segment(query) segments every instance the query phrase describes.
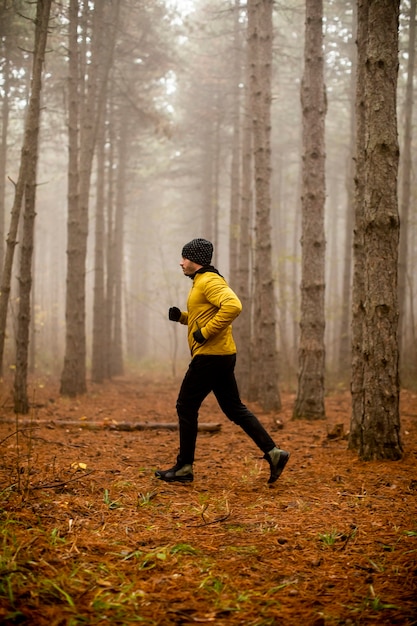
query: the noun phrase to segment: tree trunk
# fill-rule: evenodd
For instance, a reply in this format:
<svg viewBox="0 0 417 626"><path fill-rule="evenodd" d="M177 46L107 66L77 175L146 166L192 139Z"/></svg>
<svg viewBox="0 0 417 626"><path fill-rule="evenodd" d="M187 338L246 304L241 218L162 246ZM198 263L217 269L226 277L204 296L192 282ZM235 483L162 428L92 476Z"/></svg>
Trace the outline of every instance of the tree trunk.
<svg viewBox="0 0 417 626"><path fill-rule="evenodd" d="M4 53L2 73L4 82L2 88L3 90L1 116L1 124L2 128L1 133L0 156L0 276L3 269L5 231L5 208L6 186L6 174L7 168L8 146L7 142L9 127L9 119L10 107L9 98L11 65L9 55L9 50L10 36L4 37ZM0 370L2 369L0 362Z"/></svg>
<svg viewBox="0 0 417 626"><path fill-rule="evenodd" d="M119 375L123 374L123 357L122 334L122 304L123 270L124 224L126 197L126 183L128 152L128 140L130 129L129 121L126 119L121 125L118 150L118 161L115 214L114 239L114 266L115 288L114 315L112 327L111 375Z"/></svg>
<svg viewBox="0 0 417 626"><path fill-rule="evenodd" d="M302 226L302 214L301 205L302 173L300 168L297 178L297 194L296 196L299 200L296 207L293 233L292 238L292 258L296 259L299 255L299 242L301 238ZM292 262L290 270L290 280L291 290L290 301L292 304L292 311L300 311L300 302L301 298L299 289L301 270L298 263ZM298 320L298 316L294 314L292 319L291 332L291 337L292 341L291 348L291 360L292 370L296 373L298 366L298 350L300 331Z"/></svg>
<svg viewBox="0 0 417 626"><path fill-rule="evenodd" d="M214 147L213 182L213 188L212 192L213 198L213 233L212 240L214 248L214 252L215 264L218 264L219 236L220 192L220 168L222 147L220 139L221 135L221 125L220 98L219 92L217 91L215 100L216 104L216 114L214 134Z"/></svg>
<svg viewBox="0 0 417 626"><path fill-rule="evenodd" d="M215 222L215 215L213 198L214 180L214 174L215 132L214 121L210 118L206 119L203 135L204 148L202 156L202 166L201 171L202 179L201 183L202 195L202 203L203 209L201 227L197 222L196 226L197 230L202 227L202 236L213 242L215 234L214 224ZM213 94L210 91L207 96L207 100L209 105L213 110L215 106ZM213 263L216 263L216 257L217 251L215 247Z"/></svg>
<svg viewBox="0 0 417 626"><path fill-rule="evenodd" d="M341 305L341 313L339 337L339 349L337 370L339 381L347 381L349 377L349 366L351 350L351 315L352 307L351 303L352 291L352 254L354 219L354 162L356 129L355 106L355 95L356 79L357 57L354 42L348 48L352 50L351 57L352 67L349 92L350 96L349 100L350 144L345 178L346 182L346 222L343 258L343 275ZM352 23L353 40L356 41L356 3L353 2Z"/></svg>
<svg viewBox="0 0 417 626"><path fill-rule="evenodd" d="M399 326L398 335L401 343L400 345L402 380L414 380L417 367L416 346L414 342L409 340L406 326L407 294L407 269L410 203L411 195L412 161L411 148L412 144L413 98L413 85L415 61L416 26L416 0L410 0L409 36L406 91L405 104L405 116L403 145L401 153L402 157L402 168L401 203L400 207L401 225L399 255L399 272L398 276L399 284L398 292L399 296Z"/></svg>
<svg viewBox="0 0 417 626"><path fill-rule="evenodd" d="M61 381L61 393L71 396L74 396L81 391L85 391L85 377L83 372L79 370L80 353L82 349L80 345L83 341L79 336L83 321L83 313L80 309L82 302L78 302L78 282L84 281L84 272L79 276L75 261L78 257L79 223L79 167L78 163L79 151L80 90L79 81L78 40L78 24L79 0L70 0L69 7L69 38L68 53L69 65L68 85L69 103L68 117L69 139L68 186L67 259L66 321L66 346L63 371Z"/></svg>
<svg viewBox="0 0 417 626"><path fill-rule="evenodd" d="M18 323L16 339L16 366L14 386L14 408L16 413L29 413L29 403L27 393L27 378L29 335L31 312L30 300L32 280L32 263L34 231L36 189L36 176L38 152L41 100L42 75L48 31L48 27L51 5L51 0L38 0L37 5L33 67L30 98L22 159L26 159L25 173L23 182L25 203L22 242L20 261Z"/></svg>
<svg viewBox="0 0 417 626"><path fill-rule="evenodd" d="M115 283L115 239L114 235L115 209L115 177L116 165L115 148L116 144L115 127L114 119L116 114L112 97L110 95L109 118L109 134L108 141L109 145L108 164L108 181L107 200L106 204L107 208L106 222L107 226L106 247L106 252L105 256L106 260L106 280L105 295L106 299L105 306L105 330L106 342L104 347L106 371L105 377L110 378L112 374L111 369L112 340L113 332L113 324L115 304L115 294L116 290Z"/></svg>
<svg viewBox="0 0 417 626"><path fill-rule="evenodd" d="M277 207L273 215L273 231L275 234L275 259L274 266L276 266L277 303L278 317L278 336L279 340L278 349L280 356L280 367L281 371L280 378L282 385L285 380L289 388L293 375L291 364L291 358L289 352L289 335L288 331L289 309L289 302L288 298L289 286L286 255L282 253L287 247L287 242L288 230L286 226L288 218L284 196L283 173L283 163L285 156L285 150L280 146L276 151L277 153L275 158L276 168L272 190L272 204Z"/></svg>
<svg viewBox="0 0 417 626"><path fill-rule="evenodd" d="M106 342L105 323L105 285L104 262L105 220L104 221L105 201L105 144L106 138L104 121L102 120L98 137L97 148L97 170L96 193L95 230L94 262L93 315L91 381L97 383L102 383L106 376L105 346Z"/></svg>
<svg viewBox="0 0 417 626"><path fill-rule="evenodd" d="M356 160L354 207L353 261L352 308L352 363L351 386L352 410L349 439L349 449L358 449L360 444L361 430L361 423L363 412L363 368L364 362L362 356L365 290L364 282L365 261L364 257L363 228L365 185L364 159L365 153L365 94L363 89L365 82L365 68L367 56L368 34L368 0L358 1L357 10L357 55L355 116L356 122Z"/></svg>
<svg viewBox="0 0 417 626"><path fill-rule="evenodd" d="M250 385L252 361L251 356L251 320L252 316L251 277L251 244L253 195L252 190L253 173L252 166L253 162L252 143L252 122L250 110L249 75L248 70L249 65L247 61L242 140L242 165L239 230L240 234L240 242L237 270L236 289L242 304L242 312L233 325L238 348L238 356L236 368L236 375L243 398L250 399Z"/></svg>
<svg viewBox="0 0 417 626"><path fill-rule="evenodd" d="M93 159L99 125L104 106L107 82L112 61L114 45L114 34L117 30L119 3L115 1L108 6L95 2L93 10L88 4L84 5L83 19L81 23L83 38L81 44L80 63L81 87L78 93L79 97L79 122L80 132L78 170L78 202L71 208L69 196L66 320L66 347L63 370L61 378L61 394L71 396L86 392L86 353L85 304L86 290L85 279L89 220L89 196ZM70 42L70 54L76 55L79 51L77 39L74 35L71 23L75 21L78 15L78 0L70 0L70 28L72 35ZM110 29L106 28L106 10L110 13ZM74 60L73 72L78 72ZM72 80L70 75L70 89Z"/></svg>
<svg viewBox="0 0 417 626"><path fill-rule="evenodd" d="M241 116L240 111L241 105L240 88L242 69L242 51L240 31L240 0L235 0L233 9L234 21L233 46L234 46L232 86L233 92L232 113L233 136L232 141L231 174L230 212L229 247L229 281L232 286L237 284L238 259L240 244L240 231L239 227L240 209L240 196L239 191L240 187L241 155Z"/></svg>
<svg viewBox="0 0 417 626"><path fill-rule="evenodd" d="M325 191L325 126L326 104L323 70L323 34L322 27L323 11L322 0L306 0L305 54L304 59L304 74L301 89L303 128L302 207L302 241L301 315L300 326L298 387L293 418L317 419L325 417L324 393L325 361L324 333L325 329L324 297L325 293L325 244L324 221Z"/></svg>
<svg viewBox="0 0 417 626"><path fill-rule="evenodd" d="M33 112L28 105L26 114L24 136L18 178L17 182L13 183L15 187L13 205L11 211L10 224L6 242L6 248L4 256L1 260L2 268L0 291L0 376L3 375L5 340L6 340L8 309L10 300L12 276L15 249L17 241L25 185L28 156L26 146L32 143L31 128L33 121ZM8 127L9 106L3 109L5 116L2 121L2 146L7 150L7 139L4 133ZM8 100L10 90L8 84L11 77L7 70L8 58L6 53L4 69L5 74L5 82L3 86L5 93L4 102ZM27 99L30 103L30 93L31 87L30 83L31 71L28 65L28 71L24 74L28 77L24 83L27 87ZM6 37L6 46L13 40L13 30L10 37ZM3 164L6 168L6 159Z"/></svg>
<svg viewBox="0 0 417 626"><path fill-rule="evenodd" d="M357 87L363 91L364 126L357 129L364 132L364 137L358 137L358 145L364 148L363 163L358 158L358 167L363 164L363 214L356 226L361 226L363 241L363 308L358 321L362 318L362 344L355 347L354 362L358 376L355 380L354 410L358 411L352 417L349 447L357 447L361 460L384 459L397 460L403 455L400 437L398 363L398 307L397 284L399 226L397 198L398 150L396 115L396 94L398 63L398 26L399 0L381 0L375 3L366 0L358 4L358 50L367 56L358 56L358 66L363 62L364 81Z"/></svg>
<svg viewBox="0 0 417 626"><path fill-rule="evenodd" d="M256 223L255 284L255 334L256 348L259 355L258 367L259 379L259 400L264 410L280 410L281 402L278 387L278 366L276 332L276 314L274 288L272 269L271 221L270 217L271 207L271 151L270 144L271 122L271 95L272 49L273 30L272 25L273 0L248 0L248 23L252 41L248 43L252 52L250 67L250 86L253 129Z"/></svg>

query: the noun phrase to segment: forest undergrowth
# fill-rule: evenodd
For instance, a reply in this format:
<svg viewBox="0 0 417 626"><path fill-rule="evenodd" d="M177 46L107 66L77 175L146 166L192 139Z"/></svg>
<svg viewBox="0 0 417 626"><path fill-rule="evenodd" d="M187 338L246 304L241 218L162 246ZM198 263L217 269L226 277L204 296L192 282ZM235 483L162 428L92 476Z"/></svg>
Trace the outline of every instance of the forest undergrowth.
<svg viewBox="0 0 417 626"><path fill-rule="evenodd" d="M279 445L291 452L291 459L277 484L267 485L268 468L259 451L238 428L225 419L211 396L204 402L199 419L205 424L220 425L220 429L199 434L193 484L167 484L154 478L154 469L172 466L177 452L177 432L162 425L176 421L175 406L178 383L144 375L113 380L101 386L89 384L88 393L75 399L60 397L58 381L31 382L33 405L29 416L15 416L8 384L1 386L0 462L0 623L40 626L141 623L156 626L200 624L263 626L376 624L409 626L417 622L417 394L404 390L400 396L404 458L396 462L361 462L347 447L351 397L344 391L326 397L327 419L313 422L291 420L294 395L282 394L283 409L279 414L265 413L251 405Z"/></svg>

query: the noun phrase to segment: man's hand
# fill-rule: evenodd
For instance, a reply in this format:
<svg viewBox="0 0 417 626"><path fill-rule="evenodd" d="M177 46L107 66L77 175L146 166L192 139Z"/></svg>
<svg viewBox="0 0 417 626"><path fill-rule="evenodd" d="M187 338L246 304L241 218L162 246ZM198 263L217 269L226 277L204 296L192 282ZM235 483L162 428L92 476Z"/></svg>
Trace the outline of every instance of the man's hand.
<svg viewBox="0 0 417 626"><path fill-rule="evenodd" d="M204 343L206 340L203 335L200 329L199 329L193 333L194 340L198 343Z"/></svg>
<svg viewBox="0 0 417 626"><path fill-rule="evenodd" d="M179 321L181 316L181 312L179 308L177 307L170 307L169 310L169 315L168 313L169 320L177 322Z"/></svg>

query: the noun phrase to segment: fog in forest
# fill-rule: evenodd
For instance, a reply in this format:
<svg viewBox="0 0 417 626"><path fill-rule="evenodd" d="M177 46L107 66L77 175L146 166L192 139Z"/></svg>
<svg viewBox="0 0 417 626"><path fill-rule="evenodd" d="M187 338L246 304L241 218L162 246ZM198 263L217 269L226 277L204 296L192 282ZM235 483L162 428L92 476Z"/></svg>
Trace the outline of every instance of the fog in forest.
<svg viewBox="0 0 417 626"><path fill-rule="evenodd" d="M79 86L81 134L93 126L96 134L89 191L85 306L88 380L91 368L97 262L97 235L101 236L104 284L114 272L112 315L119 317L124 372L144 370L180 375L189 359L185 327L168 322L168 306L184 308L191 281L181 273L181 247L195 236L212 240L215 248L214 264L235 289L230 262L233 149L238 126L240 151L245 121L246 14L243 2L209 0L156 0L140 2L120 0L116 17L106 10L97 31L92 12L83 9L79 24L79 49L85 74ZM61 376L65 353L68 226L69 122L68 48L69 1L52 4L43 75L41 121L37 180L29 366L31 372ZM300 312L301 250L301 115L300 92L303 71L305 3L300 0L274 3L271 123L271 237L280 384L291 389L296 385ZM348 0L325 0L323 27L327 109L325 125L326 178L325 334L327 386L349 385L350 358L341 358L341 338L350 335L350 301L346 301L346 280L351 281L353 222L352 190L354 170L355 6ZM2 164L3 238L6 242L20 161L34 41L34 4L15 2L5 13L1 28L2 56L0 87L3 135ZM409 380L416 368L416 276L414 271L417 251L415 211L411 208L407 226L406 294L401 331L403 381ZM398 134L401 157L405 126L410 1L403 0L400 11L398 96ZM15 359L15 332L18 303L19 243L16 248L3 371L13 370ZM100 78L91 109L84 99L92 80L88 67L91 59L100 60L93 73ZM415 169L412 169L410 207L416 203ZM95 51L93 38L104 31L107 40ZM238 345L239 353L249 349L250 338ZM415 164L416 139L411 140L411 156ZM255 217L252 212L249 234L253 238ZM401 199L402 162L400 158L399 193ZM416 128L416 110L414 106L411 128ZM99 110L102 123L96 125Z"/></svg>

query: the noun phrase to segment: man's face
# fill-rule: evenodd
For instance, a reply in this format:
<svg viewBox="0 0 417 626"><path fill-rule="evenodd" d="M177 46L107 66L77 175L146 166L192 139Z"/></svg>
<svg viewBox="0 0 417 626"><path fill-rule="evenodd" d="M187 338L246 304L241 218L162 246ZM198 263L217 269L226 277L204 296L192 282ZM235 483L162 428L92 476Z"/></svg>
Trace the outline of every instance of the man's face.
<svg viewBox="0 0 417 626"><path fill-rule="evenodd" d="M197 264L190 260L185 258L182 258L180 265L183 271L184 275L188 276L193 275L196 271L202 267L202 266Z"/></svg>

